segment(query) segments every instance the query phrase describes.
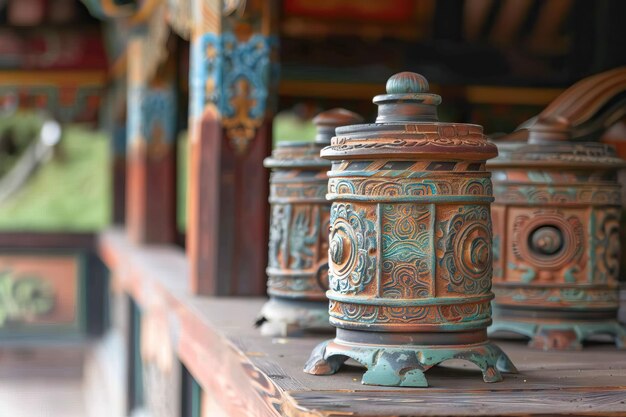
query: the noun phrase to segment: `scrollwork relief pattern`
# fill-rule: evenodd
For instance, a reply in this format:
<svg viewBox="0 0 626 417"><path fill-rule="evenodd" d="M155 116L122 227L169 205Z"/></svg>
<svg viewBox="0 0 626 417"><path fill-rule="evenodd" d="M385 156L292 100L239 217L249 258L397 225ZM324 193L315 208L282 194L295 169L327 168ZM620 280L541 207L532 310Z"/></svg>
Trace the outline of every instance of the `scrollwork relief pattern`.
<svg viewBox="0 0 626 417"><path fill-rule="evenodd" d="M346 303L330 300L329 309L331 317L346 322L377 324L395 323L400 324L446 324L463 323L484 320L491 318L491 307L489 302L471 303L437 306L438 305L396 307L367 305Z"/></svg>
<svg viewBox="0 0 626 417"><path fill-rule="evenodd" d="M595 283L609 283L613 284L617 282L619 273L621 253L620 236L620 210L616 208L612 209L594 210L592 215L597 228L593 237L593 242L591 257L595 258L595 266L592 281Z"/></svg>
<svg viewBox="0 0 626 417"><path fill-rule="evenodd" d="M419 298L428 297L432 278L432 243L430 232L431 213L429 208L412 204L404 204L400 205L384 204L382 208L382 249L383 254L382 273L382 288L383 296L391 298Z"/></svg>
<svg viewBox="0 0 626 417"><path fill-rule="evenodd" d="M341 293L357 293L362 292L375 276L376 271L376 227L374 222L369 219L365 210L356 210L351 204L335 203L331 209L330 222L331 226L330 241L339 239L341 243L343 252L343 258L330 263L329 275L330 287L334 291Z"/></svg>
<svg viewBox="0 0 626 417"><path fill-rule="evenodd" d="M448 291L467 294L477 294L488 293L491 287L492 269L492 236L490 212L488 206L462 206L447 220L440 222L439 227L438 254L439 264L448 274Z"/></svg>
<svg viewBox="0 0 626 417"><path fill-rule="evenodd" d="M442 195L452 196L457 195L466 195L492 197L492 187L491 180L487 177L468 180L449 180L432 176L434 177L424 179L419 182L412 178L383 178L376 177L370 178L329 178L329 193L340 195L369 195L394 197L411 196L416 197Z"/></svg>
<svg viewBox="0 0 626 417"><path fill-rule="evenodd" d="M570 203L600 205L621 205L621 199L619 187L609 186L604 187L592 186L581 186L575 187L551 184L550 186L542 186L534 184L514 186L503 183L496 183L495 189L498 202L510 204L518 203L525 204L563 204Z"/></svg>

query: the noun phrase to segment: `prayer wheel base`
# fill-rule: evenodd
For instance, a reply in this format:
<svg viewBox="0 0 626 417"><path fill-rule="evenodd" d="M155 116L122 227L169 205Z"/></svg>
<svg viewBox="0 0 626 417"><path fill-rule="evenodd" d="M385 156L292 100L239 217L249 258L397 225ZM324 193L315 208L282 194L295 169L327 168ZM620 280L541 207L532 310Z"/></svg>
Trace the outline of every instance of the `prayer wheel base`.
<svg viewBox="0 0 626 417"><path fill-rule="evenodd" d="M533 318L526 320L520 318L512 319L502 319L495 316L493 325L489 329L489 335L494 336L498 333L506 331L522 335L530 338L529 347L545 351L552 350L581 350L583 341L595 335L610 335L614 340L617 347L621 349L626 348L626 329L616 320L590 321L563 321L558 323L550 322L542 323Z"/></svg>
<svg viewBox="0 0 626 417"><path fill-rule="evenodd" d="M484 382L498 382L502 380L500 372L517 373L517 370L506 354L496 345L489 341L470 344L454 345L375 345L364 343L347 343L337 338L320 343L313 351L304 369L306 373L317 375L328 375L336 373L344 362L349 358L356 361L367 368L362 380L362 384L369 385L415 387L427 387L428 383L426 379L425 372L432 367L450 359L459 359L466 360L478 366L482 373Z"/></svg>
<svg viewBox="0 0 626 417"><path fill-rule="evenodd" d="M315 332L329 332L335 329L329 324L328 303L325 301L290 300L276 298L271 298L263 307L261 311L260 327L262 335L267 336L281 337L296 336L308 331Z"/></svg>

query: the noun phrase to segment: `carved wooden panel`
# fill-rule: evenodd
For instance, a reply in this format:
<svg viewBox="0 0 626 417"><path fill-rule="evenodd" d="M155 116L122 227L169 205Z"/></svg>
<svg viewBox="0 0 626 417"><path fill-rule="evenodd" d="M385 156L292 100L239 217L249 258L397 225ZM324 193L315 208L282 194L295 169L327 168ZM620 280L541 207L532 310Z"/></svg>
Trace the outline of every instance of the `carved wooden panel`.
<svg viewBox="0 0 626 417"><path fill-rule="evenodd" d="M0 332L23 332L38 331L43 328L51 328L62 327L69 330L81 328L83 320L83 292L81 276L82 272L82 260L80 255L69 254L42 255L38 254L1 254L0 259Z"/></svg>

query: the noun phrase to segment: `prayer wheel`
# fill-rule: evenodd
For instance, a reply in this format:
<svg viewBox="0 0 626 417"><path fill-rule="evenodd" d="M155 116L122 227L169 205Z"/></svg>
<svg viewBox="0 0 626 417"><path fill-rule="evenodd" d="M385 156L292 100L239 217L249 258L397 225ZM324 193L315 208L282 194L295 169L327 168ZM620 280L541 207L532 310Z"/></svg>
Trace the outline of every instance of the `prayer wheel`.
<svg viewBox="0 0 626 417"><path fill-rule="evenodd" d="M530 347L546 350L582 348L582 341L598 334L611 335L619 347L626 346L626 330L618 323L620 256L621 188L617 172L625 167L625 162L617 156L612 146L595 142L609 126L623 116L626 105L626 67L587 78L568 89L541 113L505 139L526 139L525 142L510 143L502 142L500 156L487 164L493 175L495 202L492 209L494 229L494 323L490 330L491 334L509 331L530 337Z"/></svg>
<svg viewBox="0 0 626 417"><path fill-rule="evenodd" d="M264 335L283 336L296 334L305 330L315 330L332 329L328 321L328 304L325 294L327 287L328 243L328 228L330 204L325 197L328 186L327 172L330 168L330 162L320 157L320 150L329 144L337 126L356 123L363 119L358 115L343 109L334 109L319 114L314 120L317 130L315 142L281 142L263 164L272 170L270 182L270 196L271 212L268 266L266 270L268 277L267 287L270 298L261 311L261 330Z"/></svg>
<svg viewBox="0 0 626 417"><path fill-rule="evenodd" d="M323 149L321 155L332 161L328 187L330 200L329 277L330 322L336 328L336 337L317 346L305 367L305 373L318 374L334 374L349 357L368 368L362 379L363 384L395 386L427 386L424 371L448 359L465 359L478 365L486 382L501 381L500 371L515 371L515 367L501 350L487 339L486 329L491 322L492 239L490 205L493 200L490 174L485 169L485 161L497 155L496 147L484 137L481 126L439 122L436 109L442 97L428 92L428 81L419 74L404 72L392 76L387 82L387 94L377 96L372 100L379 106L376 123L341 127L337 129L330 146Z"/></svg>

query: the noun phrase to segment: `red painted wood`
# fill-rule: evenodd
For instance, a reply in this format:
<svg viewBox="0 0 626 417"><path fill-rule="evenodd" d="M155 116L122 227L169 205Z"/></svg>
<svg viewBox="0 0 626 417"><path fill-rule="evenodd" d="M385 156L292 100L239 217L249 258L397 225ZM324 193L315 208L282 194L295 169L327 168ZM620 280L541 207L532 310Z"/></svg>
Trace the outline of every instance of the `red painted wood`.
<svg viewBox="0 0 626 417"><path fill-rule="evenodd" d="M175 168L175 148L170 143L165 150L153 151L144 142L139 142L129 150L127 166L126 210L126 223L128 232L132 240L137 243L165 243L174 242L176 237L175 212L176 207Z"/></svg>
<svg viewBox="0 0 626 417"><path fill-rule="evenodd" d="M271 145L271 131L270 122L264 122L245 154L237 154L231 146L219 120L206 115L192 135L190 156L189 207L187 245L192 274L191 287L195 293L217 295L259 295L265 292L265 277L268 207L267 199L268 187L268 174L261 161L269 154Z"/></svg>

